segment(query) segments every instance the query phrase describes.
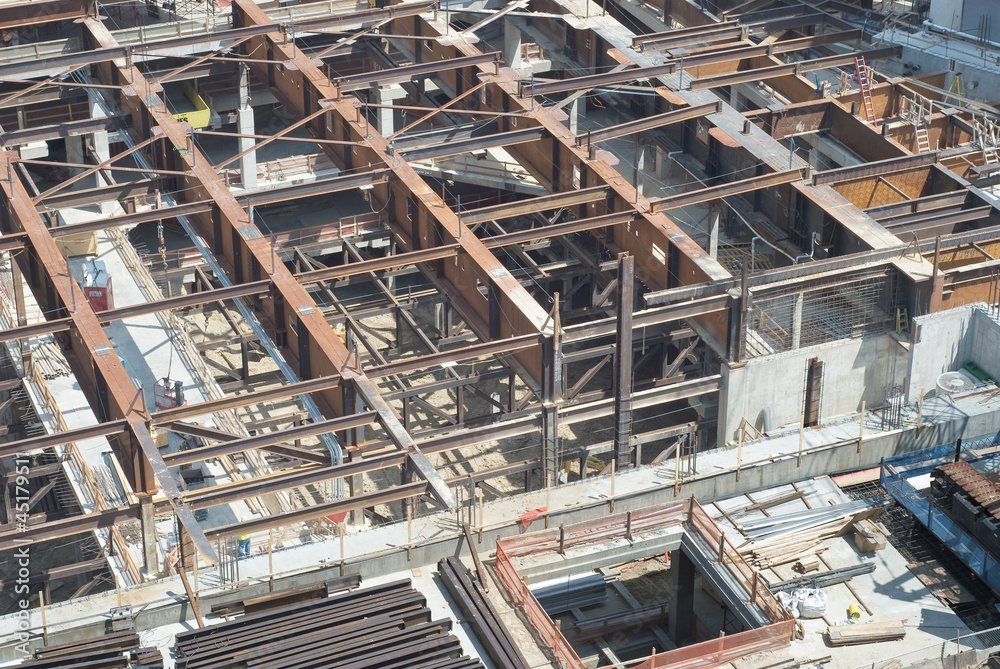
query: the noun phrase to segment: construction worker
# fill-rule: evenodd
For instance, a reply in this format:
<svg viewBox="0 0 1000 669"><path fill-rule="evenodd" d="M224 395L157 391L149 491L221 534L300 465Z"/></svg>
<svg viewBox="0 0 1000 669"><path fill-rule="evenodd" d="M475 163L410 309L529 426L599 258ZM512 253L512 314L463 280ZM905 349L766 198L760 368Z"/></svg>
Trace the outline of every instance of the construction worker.
<svg viewBox="0 0 1000 669"><path fill-rule="evenodd" d="M238 551L238 558L245 557L243 556L249 557L250 553L251 535L247 533L239 536Z"/></svg>

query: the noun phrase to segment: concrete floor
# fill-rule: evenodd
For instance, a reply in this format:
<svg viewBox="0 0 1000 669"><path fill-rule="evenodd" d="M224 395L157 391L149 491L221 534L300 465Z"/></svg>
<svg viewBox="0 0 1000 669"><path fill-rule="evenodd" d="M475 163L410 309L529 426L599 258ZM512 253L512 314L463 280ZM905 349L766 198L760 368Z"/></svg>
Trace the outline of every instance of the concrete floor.
<svg viewBox="0 0 1000 669"><path fill-rule="evenodd" d="M887 659L908 651L970 634L970 630L949 607L934 596L907 568L907 561L890 543L881 551L863 554L855 548L853 534L824 541L828 549L821 554L831 570L873 561L877 565L874 572L856 577L849 582L859 597L854 596L844 583L828 587L823 590L828 599L826 619L835 625L847 624L847 608L860 598L873 613L869 616L862 607L860 623L905 620L906 636L903 640L836 648L827 645L825 634L828 624L823 618L800 619L805 631L804 639L793 642L789 648L739 661L740 669L753 669L771 666L778 660L794 658L801 661L831 655L833 659L825 667L848 669ZM851 501L830 478L822 477L797 484L812 508L828 505L831 499L837 503ZM737 546L746 538L734 528L714 505L707 507ZM752 502L746 496L739 496L719 501L717 505L731 515ZM788 564L762 572L772 582L800 576ZM768 508L771 516L805 510L807 506L798 499ZM791 485L755 492L752 496L757 502L795 492ZM764 517L763 512L757 511L739 517L740 521Z"/></svg>

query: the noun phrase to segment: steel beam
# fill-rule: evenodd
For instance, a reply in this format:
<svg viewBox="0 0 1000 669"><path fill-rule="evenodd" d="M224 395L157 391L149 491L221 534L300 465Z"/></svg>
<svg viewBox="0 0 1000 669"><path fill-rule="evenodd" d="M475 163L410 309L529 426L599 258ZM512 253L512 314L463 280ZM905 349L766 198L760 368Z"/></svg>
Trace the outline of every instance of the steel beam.
<svg viewBox="0 0 1000 669"><path fill-rule="evenodd" d="M604 128L581 135L577 135L577 144L600 142L696 118L700 118L707 115L722 112L722 100L716 102L685 108Z"/></svg>
<svg viewBox="0 0 1000 669"><path fill-rule="evenodd" d="M279 444L313 436L370 425L376 422L376 414L368 412L302 425L288 429L195 448L164 455L163 460L170 467L182 465L243 451L258 449L275 444Z"/></svg>
<svg viewBox="0 0 1000 669"><path fill-rule="evenodd" d="M692 79L690 83L690 90L702 90L804 73L824 69L853 65L857 57L863 56L868 62L900 55L902 46L894 46L854 52L843 55L830 56L800 61L790 64L765 67L714 76Z"/></svg>
<svg viewBox="0 0 1000 669"><path fill-rule="evenodd" d="M617 331L613 391L615 399L614 408L614 458L619 470L633 465L630 442L632 415L633 338L634 274L634 257L620 253L618 267L617 297L618 299L616 321Z"/></svg>
<svg viewBox="0 0 1000 669"><path fill-rule="evenodd" d="M426 494L428 486L425 482L416 482L391 487L387 490L365 493L309 507L272 515L267 517L240 522L208 530L206 534L212 540L268 530L273 527L290 525L354 510L393 502Z"/></svg>
<svg viewBox="0 0 1000 669"><path fill-rule="evenodd" d="M628 223L634 220L638 214L632 210L545 226L503 234L482 239L487 248L494 249L516 244L522 244L544 239L616 225Z"/></svg>
<svg viewBox="0 0 1000 669"><path fill-rule="evenodd" d="M60 332L68 331L72 326L73 322L71 318L62 318L58 319L46 321L40 323L13 327L0 330L0 342L10 341Z"/></svg>
<svg viewBox="0 0 1000 669"><path fill-rule="evenodd" d="M341 375L332 375L297 382L266 390L249 392L245 394L206 401L201 403L157 411L152 416L152 425L157 426L164 425L173 421L189 419L239 407L291 398L300 395L323 391L337 387L342 381Z"/></svg>
<svg viewBox="0 0 1000 669"><path fill-rule="evenodd" d="M0 553L22 547L26 544L67 537L108 528L141 519L141 513L139 505L92 513L28 526L23 529L15 529L0 533Z"/></svg>
<svg viewBox="0 0 1000 669"><path fill-rule="evenodd" d="M608 192L607 185L587 188L526 199L462 212L461 217L462 223L468 225L493 220L500 220L545 211L605 200Z"/></svg>
<svg viewBox="0 0 1000 669"><path fill-rule="evenodd" d="M191 293L148 303L142 303L131 306L96 312L102 324L143 315L195 306L212 302L266 294L271 288L271 282L266 280L256 282L237 284L205 291Z"/></svg>
<svg viewBox="0 0 1000 669"><path fill-rule="evenodd" d="M939 155L937 151L904 156L818 172L813 174L812 181L813 185L824 185L840 183L861 179L879 177L924 167L937 163Z"/></svg>
<svg viewBox="0 0 1000 669"><path fill-rule="evenodd" d="M367 273L403 267L416 264L449 258L456 256L460 250L460 246L456 244L446 244L446 245L424 249L331 267L314 270L309 270L296 274L296 278L303 285L310 285Z"/></svg>
<svg viewBox="0 0 1000 669"><path fill-rule="evenodd" d="M297 199L349 190L386 183L391 173L388 169L377 169L371 171L354 174L346 174L293 185L241 194L237 201L257 207Z"/></svg>
<svg viewBox="0 0 1000 669"><path fill-rule="evenodd" d="M66 122L56 125L16 130L5 130L0 133L0 142L4 146L14 146L34 142L44 141L73 136L91 134L95 132L112 132L126 126L125 118L121 116L109 116L111 117L92 118Z"/></svg>
<svg viewBox="0 0 1000 669"><path fill-rule="evenodd" d="M545 128L535 127L474 137L467 139L444 143L440 143L424 148L400 150L400 154L408 161L420 161L467 153L497 147L505 147L539 140L546 136Z"/></svg>
<svg viewBox="0 0 1000 669"><path fill-rule="evenodd" d="M159 209L152 209L145 211L59 226L50 229L50 235L56 238L77 234L92 232L112 228L170 219L211 211L214 205L210 202L195 202Z"/></svg>
<svg viewBox="0 0 1000 669"><path fill-rule="evenodd" d="M366 89L372 87L403 83L418 80L435 75L443 71L468 67L474 67L480 64L494 62L502 62L502 55L498 52L490 52L479 55L411 65L335 79L333 83L339 90L341 94Z"/></svg>
<svg viewBox="0 0 1000 669"><path fill-rule="evenodd" d="M519 80L519 96L524 97L549 96L557 93L578 90L583 88L590 89L625 83L642 79L652 78L675 73L678 68L677 63L672 62L653 66L640 67L602 74L581 76L557 81L549 81L542 83L537 83L533 80Z"/></svg>
<svg viewBox="0 0 1000 669"><path fill-rule="evenodd" d="M650 210L654 212L660 212L715 200L731 196L802 180L805 176L806 168L798 168L764 175L689 192L669 197L650 200Z"/></svg>
<svg viewBox="0 0 1000 669"><path fill-rule="evenodd" d="M742 36L742 27L735 21L726 21L704 26L698 26L636 36L632 38L632 46L643 52L653 50L660 51L700 44L707 44L738 39Z"/></svg>
<svg viewBox="0 0 1000 669"><path fill-rule="evenodd" d="M0 444L0 457L4 457L22 454L88 439L125 433L128 429L128 422L124 420L116 420L89 426L70 430L54 434L47 434L6 443Z"/></svg>

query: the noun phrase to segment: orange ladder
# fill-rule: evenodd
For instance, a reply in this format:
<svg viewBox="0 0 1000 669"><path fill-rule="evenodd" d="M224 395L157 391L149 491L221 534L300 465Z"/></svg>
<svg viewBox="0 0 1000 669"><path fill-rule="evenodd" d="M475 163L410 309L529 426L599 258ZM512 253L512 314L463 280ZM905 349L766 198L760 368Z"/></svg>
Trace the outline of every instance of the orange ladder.
<svg viewBox="0 0 1000 669"><path fill-rule="evenodd" d="M868 70L863 55L856 57L856 69L863 100L863 103L866 119L870 123L874 125L876 120L872 102L870 80Z"/></svg>

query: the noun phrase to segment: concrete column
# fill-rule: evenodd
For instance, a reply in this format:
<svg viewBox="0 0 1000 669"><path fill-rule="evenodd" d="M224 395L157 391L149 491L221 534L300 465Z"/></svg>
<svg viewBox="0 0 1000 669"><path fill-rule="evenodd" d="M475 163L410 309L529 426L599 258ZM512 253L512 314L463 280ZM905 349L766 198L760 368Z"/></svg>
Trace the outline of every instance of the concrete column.
<svg viewBox="0 0 1000 669"><path fill-rule="evenodd" d="M793 305L792 328L792 349L799 349L801 340L802 321L804 298L804 293L799 293L795 295Z"/></svg>
<svg viewBox="0 0 1000 669"><path fill-rule="evenodd" d="M389 137L395 132L394 115L394 109L391 107L378 107L376 116L378 132L384 137ZM384 94L381 89L376 89L375 101L379 104L392 105L393 96Z"/></svg>
<svg viewBox="0 0 1000 669"><path fill-rule="evenodd" d="M141 526L143 547L144 563L147 579L155 578L159 572L159 566L156 536L153 496L150 494L136 493L140 503L141 519Z"/></svg>
<svg viewBox="0 0 1000 669"><path fill-rule="evenodd" d="M655 175L660 181L667 182L669 174L669 160L665 151L660 146L655 147L656 155L656 166Z"/></svg>
<svg viewBox="0 0 1000 669"><path fill-rule="evenodd" d="M570 104L569 121L569 131L575 135L579 133L579 123L585 116L586 102L578 98Z"/></svg>
<svg viewBox="0 0 1000 669"><path fill-rule="evenodd" d="M520 71L522 64L521 52L522 36L521 32L513 20L509 19L505 19L504 24L504 60L506 65L516 70Z"/></svg>
<svg viewBox="0 0 1000 669"><path fill-rule="evenodd" d="M717 258L719 231L719 227L721 216L721 206L713 203L709 207L707 223L708 231L708 248L706 249L711 257Z"/></svg>
<svg viewBox="0 0 1000 669"><path fill-rule="evenodd" d="M670 636L679 646L685 644L691 637L693 633L694 613L694 584L696 572L695 565L681 548L670 553L670 563L668 592L669 612L667 624L667 631Z"/></svg>
<svg viewBox="0 0 1000 669"><path fill-rule="evenodd" d="M242 135L251 135L255 133L254 113L251 105L249 85L249 70L244 65L241 69L239 86L240 106L237 112L237 121L238 133ZM251 151L240 159L241 186L246 190L252 190L257 188L257 165L256 151ZM239 153L247 151L255 145L256 139L242 136L239 140Z"/></svg>
<svg viewBox="0 0 1000 669"><path fill-rule="evenodd" d="M81 164L86 163L83 136L70 136L65 138L66 154L66 162L70 163ZM70 168L71 174L77 174L83 170L79 168Z"/></svg>

